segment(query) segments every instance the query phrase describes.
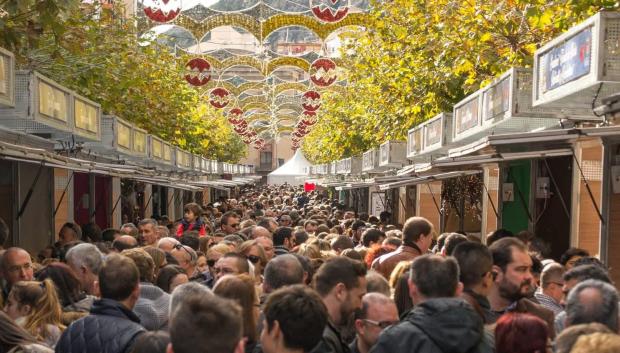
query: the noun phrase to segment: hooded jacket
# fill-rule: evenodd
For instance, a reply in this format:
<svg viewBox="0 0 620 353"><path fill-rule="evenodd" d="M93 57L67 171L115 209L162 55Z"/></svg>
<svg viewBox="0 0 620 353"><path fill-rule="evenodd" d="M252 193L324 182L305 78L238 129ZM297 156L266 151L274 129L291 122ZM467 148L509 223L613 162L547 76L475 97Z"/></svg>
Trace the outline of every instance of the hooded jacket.
<svg viewBox="0 0 620 353"><path fill-rule="evenodd" d="M146 330L139 324L140 320L133 312L125 307L119 302L109 299L101 299L94 302L93 306L89 315L74 322L65 330L55 348L55 351L61 353L119 353L130 352L136 338Z"/></svg>
<svg viewBox="0 0 620 353"><path fill-rule="evenodd" d="M383 332L375 346L371 349L371 353L411 352L420 353L473 353L486 352L484 339L483 321L470 305L460 298L437 298L428 300L416 306L402 322L387 329Z"/></svg>

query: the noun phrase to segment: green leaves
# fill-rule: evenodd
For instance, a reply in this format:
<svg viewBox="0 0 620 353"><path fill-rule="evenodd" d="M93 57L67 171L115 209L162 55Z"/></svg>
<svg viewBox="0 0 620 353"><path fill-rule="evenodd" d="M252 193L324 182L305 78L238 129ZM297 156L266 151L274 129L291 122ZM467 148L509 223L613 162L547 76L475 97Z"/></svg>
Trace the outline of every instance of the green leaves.
<svg viewBox="0 0 620 353"><path fill-rule="evenodd" d="M215 110L193 89L182 79L183 65L166 48L153 44L146 46L138 46L138 34L133 20L125 18L117 5L107 10L98 4L89 5L77 0L6 0L2 6L10 15L0 19L0 45L15 52L19 67L36 70L100 104L106 114L113 114L136 124L152 133L190 151L223 161L236 162L245 154L245 147L219 111Z"/></svg>
<svg viewBox="0 0 620 353"><path fill-rule="evenodd" d="M346 74L348 84L342 93L325 94L320 119L315 128L304 140L303 147L306 156L314 162L324 162L359 154L389 139L405 140L407 130L443 111L451 111L454 104L512 66L531 66L533 52L539 46L602 8L614 6L615 2L608 0L555 1L539 0L492 0L484 2L469 0L438 0L431 2L423 0L400 0L384 1L374 0L370 14L371 20L367 30L360 35L349 38L354 54L344 58L341 67L349 68Z"/></svg>

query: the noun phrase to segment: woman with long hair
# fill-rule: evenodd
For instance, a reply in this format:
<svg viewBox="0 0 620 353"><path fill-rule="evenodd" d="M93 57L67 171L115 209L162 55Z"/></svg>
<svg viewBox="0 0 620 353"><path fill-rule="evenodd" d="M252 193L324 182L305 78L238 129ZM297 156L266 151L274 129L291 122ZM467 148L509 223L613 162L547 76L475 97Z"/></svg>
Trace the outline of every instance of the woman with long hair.
<svg viewBox="0 0 620 353"><path fill-rule="evenodd" d="M67 325L81 317L88 315L89 312L96 297L87 294L82 290L80 281L71 268L66 264L58 262L53 262L41 269L35 276L37 281L43 281L49 278L54 283L63 312L62 317L63 324Z"/></svg>
<svg viewBox="0 0 620 353"><path fill-rule="evenodd" d="M255 240L249 240L242 243L237 249L238 253L244 256L251 262L254 267L254 278L256 283L258 284L262 283L262 275L265 267L268 261L264 250L262 246Z"/></svg>
<svg viewBox="0 0 620 353"><path fill-rule="evenodd" d="M40 344L34 337L21 327L14 322L5 312L0 311L0 352L20 352L45 353L52 353L53 350Z"/></svg>
<svg viewBox="0 0 620 353"><path fill-rule="evenodd" d="M412 300L409 294L408 282L407 281L409 277L409 271L412 261L401 261L396 266L390 275L389 282L393 292L393 298L397 307L400 317L402 318L410 311L413 306Z"/></svg>
<svg viewBox="0 0 620 353"><path fill-rule="evenodd" d="M249 275L245 274L235 276L233 275L227 275L221 278L216 284L213 290L214 294L224 298L235 300L242 307L243 323L243 330L246 340L246 352L252 352L256 345L258 336L257 327L257 323L259 315L259 299L256 293L253 281Z"/></svg>
<svg viewBox="0 0 620 353"><path fill-rule="evenodd" d="M10 292L4 310L7 314L12 319L37 339L40 340L50 347L54 347L65 327L62 323L61 318L62 310L55 286L51 279L47 279L42 282L34 281L26 281L15 283Z"/></svg>

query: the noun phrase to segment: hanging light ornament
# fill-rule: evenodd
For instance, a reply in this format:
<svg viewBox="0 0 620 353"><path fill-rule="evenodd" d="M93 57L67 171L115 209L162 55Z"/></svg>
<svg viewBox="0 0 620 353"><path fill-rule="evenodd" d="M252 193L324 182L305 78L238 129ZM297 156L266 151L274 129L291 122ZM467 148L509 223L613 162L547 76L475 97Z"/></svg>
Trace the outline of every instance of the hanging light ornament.
<svg viewBox="0 0 620 353"><path fill-rule="evenodd" d="M242 120L242 121L235 125L233 129L237 134L243 134L247 133L247 122L244 120Z"/></svg>
<svg viewBox="0 0 620 353"><path fill-rule="evenodd" d="M181 0L143 0L143 10L146 16L153 21L161 23L166 23L171 21L175 19L180 13L182 8L181 5Z"/></svg>
<svg viewBox="0 0 620 353"><path fill-rule="evenodd" d="M302 114L302 118L299 123L299 124L303 124L305 126L311 126L317 123L317 116L316 112L308 111L304 111Z"/></svg>
<svg viewBox="0 0 620 353"><path fill-rule="evenodd" d="M206 60L201 58L194 58L189 61L186 65L186 73L184 77L187 82L191 85L197 87L206 85L211 79L211 67L210 63Z"/></svg>
<svg viewBox="0 0 620 353"><path fill-rule="evenodd" d="M321 95L316 91L312 90L304 93L302 97L302 107L307 111L313 111L311 112L318 110L321 106Z"/></svg>
<svg viewBox="0 0 620 353"><path fill-rule="evenodd" d="M232 108L228 113L228 120L232 125L236 125L240 123L242 121L244 121L242 117L243 116L243 112L244 111L239 108Z"/></svg>
<svg viewBox="0 0 620 353"><path fill-rule="evenodd" d="M212 89L209 93L209 103L216 108L221 109L225 107L229 104L231 99L230 93L227 89L220 87Z"/></svg>
<svg viewBox="0 0 620 353"><path fill-rule="evenodd" d="M348 0L310 0L310 6L313 13L315 17L322 21L332 23L337 22L345 18L348 14L350 5Z"/></svg>
<svg viewBox="0 0 620 353"><path fill-rule="evenodd" d="M336 66L335 62L330 59L326 58L319 58L313 62L310 68L310 78L313 83L317 86L322 87L327 87L331 85L336 81L337 75L336 70L337 66Z"/></svg>
<svg viewBox="0 0 620 353"><path fill-rule="evenodd" d="M265 145L265 140L262 138L257 138L253 143L253 147L258 150L264 149Z"/></svg>

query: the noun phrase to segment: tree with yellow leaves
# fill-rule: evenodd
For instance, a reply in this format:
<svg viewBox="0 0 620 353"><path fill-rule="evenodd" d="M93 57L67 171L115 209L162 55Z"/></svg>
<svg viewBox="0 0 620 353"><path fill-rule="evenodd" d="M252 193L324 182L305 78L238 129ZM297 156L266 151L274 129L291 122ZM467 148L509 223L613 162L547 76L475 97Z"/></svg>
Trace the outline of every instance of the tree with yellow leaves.
<svg viewBox="0 0 620 353"><path fill-rule="evenodd" d="M319 163L359 154L388 140L404 140L409 129L441 112L450 112L454 104L512 66L532 66L534 50L567 29L602 9L615 7L617 2L609 0L575 0L563 1L531 0L489 0L485 1L467 0L393 0L373 2L368 28L344 49L350 55L344 58L341 66L346 68L347 84L342 93L324 93L319 122L303 142L302 148L309 159Z"/></svg>

